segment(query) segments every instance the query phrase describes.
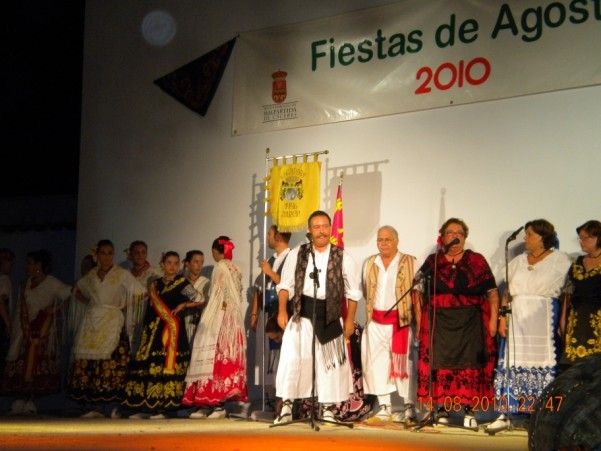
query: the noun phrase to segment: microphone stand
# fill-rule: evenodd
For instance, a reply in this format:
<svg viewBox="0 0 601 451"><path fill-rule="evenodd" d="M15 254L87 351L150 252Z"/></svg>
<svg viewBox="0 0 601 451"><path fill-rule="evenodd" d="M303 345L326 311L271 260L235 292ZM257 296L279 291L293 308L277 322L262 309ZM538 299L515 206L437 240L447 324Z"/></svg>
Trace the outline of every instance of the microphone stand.
<svg viewBox="0 0 601 451"><path fill-rule="evenodd" d="M429 343L428 352L429 366L428 389L428 402L430 406L430 410L417 426L411 430L418 431L428 425L433 426L436 420L436 415L433 411L433 403L432 388L434 377L434 371L433 367L434 361L434 353L433 349L434 339L434 310L435 308L434 299L436 295L436 277L439 253L442 252L444 256L449 250L453 246L461 242L458 238L454 238L453 240L440 248L434 255L433 267L425 268L425 271L422 275L422 279L426 278L423 297L427 300L423 303L428 305L428 319ZM430 296L430 290L433 284L432 296ZM432 272L434 272L434 281L432 281Z"/></svg>
<svg viewBox="0 0 601 451"><path fill-rule="evenodd" d="M431 297L432 279L432 271L436 272L438 256L438 252L436 252L434 260L434 266L427 268L420 278L425 281L424 286L423 298L425 299L424 305L428 305L428 319L429 341L429 346L428 350L429 358L428 393L428 397L430 405L430 409L423 419L411 430L415 432L418 431L427 426L433 426L436 420L436 416L433 410L432 392L432 388L434 376L433 363L433 343L434 331L432 327L434 323L433 319L434 315L434 303ZM436 291L434 287L434 296Z"/></svg>
<svg viewBox="0 0 601 451"><path fill-rule="evenodd" d="M313 330L312 339L312 377L311 400L311 405L309 421L312 429L316 431L320 430L319 425L317 424L315 412L319 407L319 403L317 402L315 390L316 372L315 354L316 346L316 314L317 292L319 285L319 273L316 266L315 253L313 247L312 241L310 241L309 246L313 264L313 271L309 274L313 282L313 290L312 323Z"/></svg>
<svg viewBox="0 0 601 451"><path fill-rule="evenodd" d="M506 240L504 252L505 264L505 275L507 299L507 306L501 305L499 309L499 316L506 318L505 338L504 342L505 376L504 374L505 393L507 397L507 407L506 418L508 422L507 430L512 431L514 427L511 417L510 398L510 389L509 384L511 379L510 374L510 335L510 327L513 328L512 315L512 296L510 290L508 271L508 264L509 260L508 256L509 252L509 243L514 240L518 233L514 233ZM502 403L499 399L499 409L502 415ZM490 435L494 435L498 431L487 431ZM519 228L517 232L518 232L523 228Z"/></svg>

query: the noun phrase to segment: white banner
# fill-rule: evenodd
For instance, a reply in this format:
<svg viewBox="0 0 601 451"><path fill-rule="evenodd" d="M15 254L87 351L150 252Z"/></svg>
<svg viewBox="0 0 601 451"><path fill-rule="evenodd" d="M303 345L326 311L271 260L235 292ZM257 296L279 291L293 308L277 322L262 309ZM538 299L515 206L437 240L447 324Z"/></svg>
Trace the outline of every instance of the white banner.
<svg viewBox="0 0 601 451"><path fill-rule="evenodd" d="M407 0L395 4L358 11L330 18L242 34L237 41L233 118L233 135L283 129L364 118L592 85L601 84L601 58L598 47L601 40L601 0L519 0L503 2L490 0Z"/></svg>

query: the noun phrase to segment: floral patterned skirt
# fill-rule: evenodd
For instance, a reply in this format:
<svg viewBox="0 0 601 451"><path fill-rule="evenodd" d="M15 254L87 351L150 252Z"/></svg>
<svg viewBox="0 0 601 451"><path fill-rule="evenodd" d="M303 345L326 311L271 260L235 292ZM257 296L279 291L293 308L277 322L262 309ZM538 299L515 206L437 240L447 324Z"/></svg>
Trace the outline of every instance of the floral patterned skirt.
<svg viewBox="0 0 601 451"><path fill-rule="evenodd" d="M435 369L432 373L432 384L430 388L429 335L428 312L426 307L422 313L420 335L420 345L418 366L418 388L417 393L418 403L428 405L432 404L463 405L473 406L483 398L493 399L493 380L496 361L496 344L493 338L486 332L483 338L485 353L485 365L479 368ZM482 321L483 327L488 324L490 312L485 303L482 307ZM439 299L444 295L438 295Z"/></svg>
<svg viewBox="0 0 601 451"><path fill-rule="evenodd" d="M122 332L119 343L113 352L110 359L100 360L76 359L73 364L67 391L68 395L73 399L80 402L87 403L122 402L124 383L127 372L127 367L130 357L129 344L126 335Z"/></svg>
<svg viewBox="0 0 601 451"><path fill-rule="evenodd" d="M174 371L173 373L165 371L165 362L166 352L162 340L162 321L156 317L145 325L142 334L139 347L134 359L132 359L129 365L127 380L125 384L125 399L122 404L126 407L144 411L175 410L180 407L184 391L184 381L190 357L190 349L186 333L185 327L180 327L179 332Z"/></svg>
<svg viewBox="0 0 601 451"><path fill-rule="evenodd" d="M591 356L597 354L601 354L601 298L594 300L592 299L586 302L573 303L569 313L566 328L566 338L564 351L560 363L566 365L571 365Z"/></svg>
<svg viewBox="0 0 601 451"><path fill-rule="evenodd" d="M182 404L188 406L214 406L226 401L231 400L245 402L248 400L246 378L246 368L244 352L240 360L233 360L225 356L225 353L220 350L218 345L216 352L213 370L213 377L205 381L195 381L187 386L183 397ZM244 340L242 335L238 335L236 341L239 346L243 346Z"/></svg>

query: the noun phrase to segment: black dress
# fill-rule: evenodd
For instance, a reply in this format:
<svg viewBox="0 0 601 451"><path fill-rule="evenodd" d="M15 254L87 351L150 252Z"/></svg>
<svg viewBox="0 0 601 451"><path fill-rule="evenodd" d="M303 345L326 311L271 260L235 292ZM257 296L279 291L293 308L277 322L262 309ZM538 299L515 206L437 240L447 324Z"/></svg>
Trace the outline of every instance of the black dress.
<svg viewBox="0 0 601 451"><path fill-rule="evenodd" d="M125 397L124 406L143 411L174 410L179 408L184 391L184 382L190 358L190 348L183 319L170 313L182 302L188 302L196 298L197 292L185 278L180 277L167 284L161 279L153 281L149 288L149 308L147 308L139 347L134 359L130 361L125 389Z"/></svg>
<svg viewBox="0 0 601 451"><path fill-rule="evenodd" d="M570 365L595 354L601 354L601 264L586 271L583 262L584 257L580 256L572 265L568 274L569 282L572 288L571 303L566 330L566 342L562 358L560 363Z"/></svg>

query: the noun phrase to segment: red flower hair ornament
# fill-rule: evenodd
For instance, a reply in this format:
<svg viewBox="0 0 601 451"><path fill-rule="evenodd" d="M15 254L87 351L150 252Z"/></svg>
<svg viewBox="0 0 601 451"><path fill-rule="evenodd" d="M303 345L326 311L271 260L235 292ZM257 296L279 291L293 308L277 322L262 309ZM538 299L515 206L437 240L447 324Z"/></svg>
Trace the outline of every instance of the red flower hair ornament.
<svg viewBox="0 0 601 451"><path fill-rule="evenodd" d="M235 247L234 243L230 240L218 240L218 244L223 245L224 249L224 250L223 254L225 259L232 260L233 256L233 255L232 251Z"/></svg>

